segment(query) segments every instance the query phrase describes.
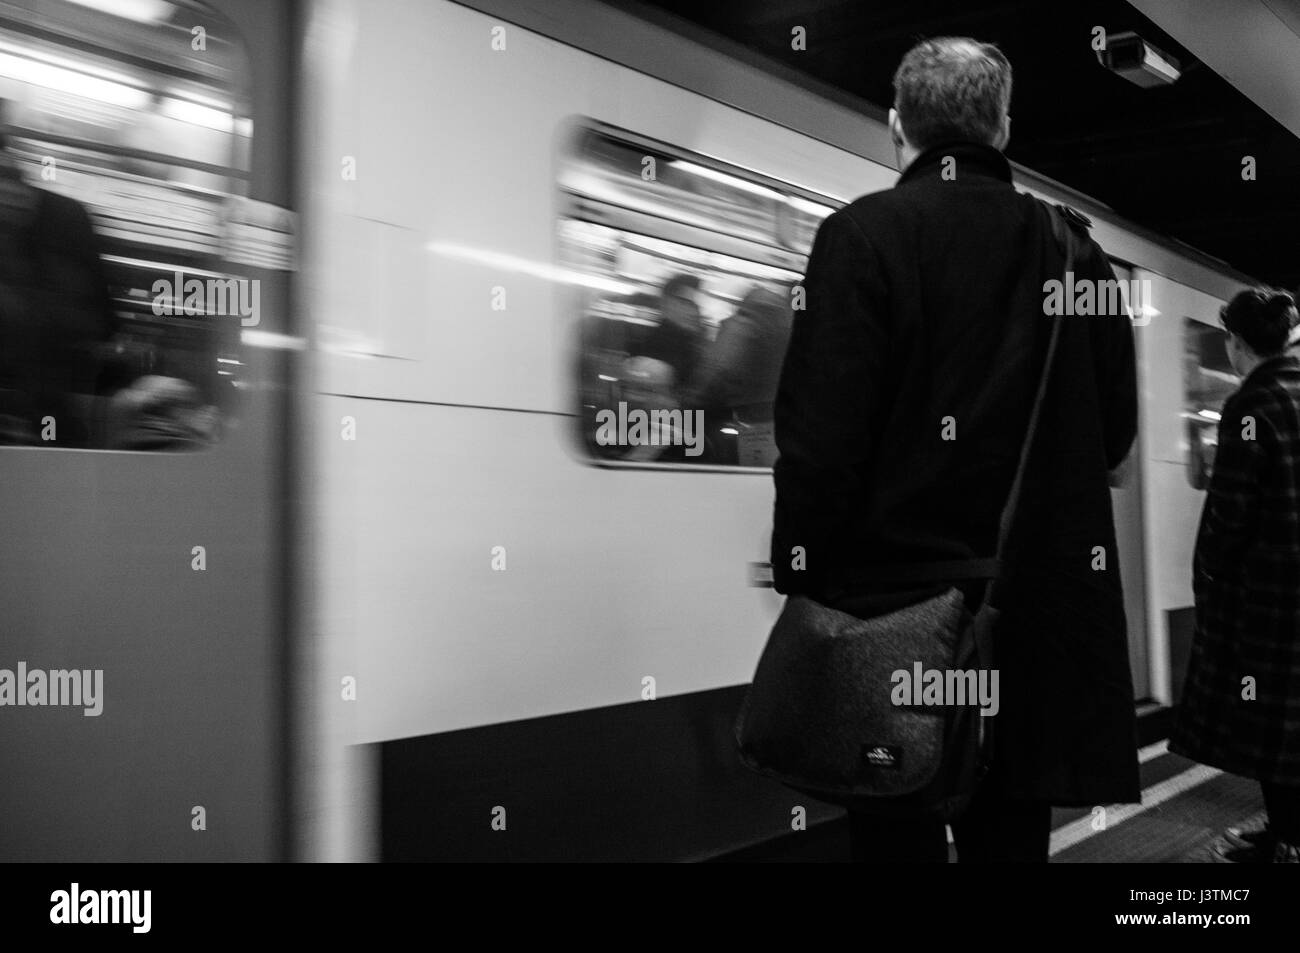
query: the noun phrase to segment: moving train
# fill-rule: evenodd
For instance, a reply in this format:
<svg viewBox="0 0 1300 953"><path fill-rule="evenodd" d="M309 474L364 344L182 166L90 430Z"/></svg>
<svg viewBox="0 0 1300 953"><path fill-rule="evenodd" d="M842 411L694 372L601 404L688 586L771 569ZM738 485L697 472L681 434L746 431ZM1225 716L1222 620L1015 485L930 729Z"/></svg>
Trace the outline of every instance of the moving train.
<svg viewBox="0 0 1300 953"><path fill-rule="evenodd" d="M93 434L114 409L158 406L143 380L179 381L208 424L178 452L132 442L0 446L2 667L103 670L102 712L34 706L4 710L0 752L7 767L0 858L57 860L490 859L702 859L722 857L789 832L798 806L813 826L839 813L744 772L733 755L732 718L781 602L765 575L772 506L770 409L747 382L770 365L783 310L753 303L790 300L821 218L858 195L891 186L897 174L881 111L701 34L587 0L329 0L283 5L246 0L3 0L0 70L10 153L32 183L81 200L94 216L119 331L96 347L119 383L84 396ZM1085 212L1118 277L1146 290L1134 316L1142 400L1140 435L1115 506L1136 698L1142 713L1174 704L1190 635L1190 560L1218 411L1234 385L1217 325L1218 306L1252 279L1023 168L1016 186ZM594 440L596 414L686 372L637 352L666 319L671 288L710 342L744 340L745 367L712 366L713 380L730 379L699 455L681 453L675 424L633 453ZM257 315L165 313L155 288L168 278L259 282Z"/></svg>

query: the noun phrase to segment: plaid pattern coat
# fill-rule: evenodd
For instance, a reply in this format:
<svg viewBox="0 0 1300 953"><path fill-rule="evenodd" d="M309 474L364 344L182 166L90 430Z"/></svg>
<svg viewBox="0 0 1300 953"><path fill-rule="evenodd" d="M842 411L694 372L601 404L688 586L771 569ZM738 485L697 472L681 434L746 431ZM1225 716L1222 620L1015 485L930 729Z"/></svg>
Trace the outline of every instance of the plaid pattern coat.
<svg viewBox="0 0 1300 953"><path fill-rule="evenodd" d="M1197 624L1182 702L1169 750L1236 774L1278 784L1300 785L1300 358L1283 355L1258 365L1224 407L1213 474L1202 516L1193 567Z"/></svg>

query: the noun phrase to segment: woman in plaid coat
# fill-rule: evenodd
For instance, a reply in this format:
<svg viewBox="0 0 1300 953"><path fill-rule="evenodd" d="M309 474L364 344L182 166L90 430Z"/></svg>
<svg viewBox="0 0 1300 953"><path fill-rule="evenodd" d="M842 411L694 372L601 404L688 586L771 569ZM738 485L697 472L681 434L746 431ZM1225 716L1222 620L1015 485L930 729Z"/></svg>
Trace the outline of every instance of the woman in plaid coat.
<svg viewBox="0 0 1300 953"><path fill-rule="evenodd" d="M1264 831L1228 833L1240 849L1225 856L1234 861L1300 862L1300 359L1284 351L1297 312L1291 296L1282 293L1255 290L1240 292L1220 313L1229 337L1228 354L1243 383L1224 405L1214 469L1200 524L1193 569L1197 622L1187 679L1169 750L1261 783L1270 823Z"/></svg>

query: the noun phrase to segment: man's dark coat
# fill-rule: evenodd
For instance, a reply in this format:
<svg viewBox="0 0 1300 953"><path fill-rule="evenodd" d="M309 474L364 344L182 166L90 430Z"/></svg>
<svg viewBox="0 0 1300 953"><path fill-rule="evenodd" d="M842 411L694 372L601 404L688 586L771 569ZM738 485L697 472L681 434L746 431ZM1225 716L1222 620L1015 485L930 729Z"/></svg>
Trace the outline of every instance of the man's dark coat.
<svg viewBox="0 0 1300 953"><path fill-rule="evenodd" d="M967 142L928 149L909 166L894 188L863 197L827 218L817 234L806 277L806 310L797 313L776 404L777 466L772 558L776 588L863 615L931 594L937 589L904 591L872 581L872 567L991 556L1049 338L1044 282L1061 277L1065 255L1053 238L1047 206L1013 188L1009 164L998 150ZM1017 522L996 635L1001 702L993 782L1009 797L1082 805L1138 800L1135 713L1108 475L1125 457L1136 433L1137 411L1133 339L1129 318L1120 314L1066 317ZM1114 280L1106 255L1089 239L1083 239L1074 270L1076 279Z"/></svg>

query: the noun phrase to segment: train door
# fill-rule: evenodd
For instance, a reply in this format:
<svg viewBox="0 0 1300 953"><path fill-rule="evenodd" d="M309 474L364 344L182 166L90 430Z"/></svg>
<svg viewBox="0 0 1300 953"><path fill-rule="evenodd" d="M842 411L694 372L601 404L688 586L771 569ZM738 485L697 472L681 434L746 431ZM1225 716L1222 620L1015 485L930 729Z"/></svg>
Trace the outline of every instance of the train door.
<svg viewBox="0 0 1300 953"><path fill-rule="evenodd" d="M23 269L6 272L4 330L9 359L0 385L0 754L5 770L0 860L269 860L287 856L285 458L289 363L290 175L290 9L256 0L92 2L88 0L11 0L0 7L0 99L5 100L5 222Z"/></svg>
<svg viewBox="0 0 1300 953"><path fill-rule="evenodd" d="M1191 568L1197 530L1204 499L1207 473L1213 457L1215 430L1223 402L1239 383L1228 362L1217 318L1223 299L1140 268L1134 272L1147 299L1150 323L1139 331L1142 390L1143 468L1143 511L1147 541L1148 623L1151 633L1151 677L1153 698L1169 705L1178 701L1190 648L1194 617Z"/></svg>
<svg viewBox="0 0 1300 953"><path fill-rule="evenodd" d="M1127 619L1129 652L1135 699L1140 700L1151 697L1149 672L1150 658L1146 602L1146 578L1142 515L1142 426L1140 421L1138 435L1123 470L1123 477L1119 485L1112 487L1112 502ZM1117 263L1111 263L1116 277L1128 287L1132 271ZM1140 368L1143 343L1142 327L1140 323L1134 330ZM1141 306L1142 302L1130 302L1130 307Z"/></svg>

